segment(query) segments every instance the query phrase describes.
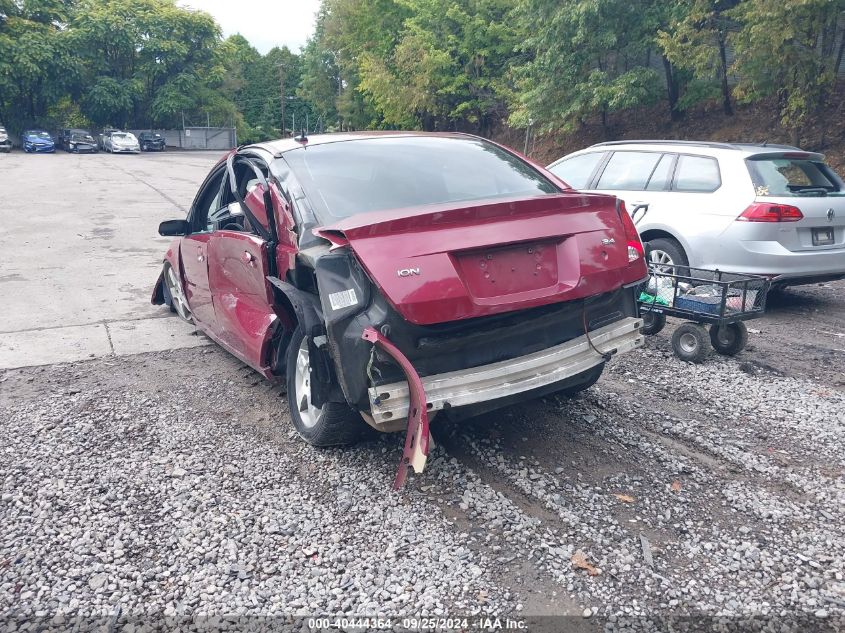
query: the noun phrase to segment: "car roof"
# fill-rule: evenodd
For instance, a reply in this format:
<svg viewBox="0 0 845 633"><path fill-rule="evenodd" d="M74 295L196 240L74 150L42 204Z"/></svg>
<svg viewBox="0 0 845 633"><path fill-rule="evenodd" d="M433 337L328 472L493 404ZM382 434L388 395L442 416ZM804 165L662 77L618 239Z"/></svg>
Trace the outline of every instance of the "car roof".
<svg viewBox="0 0 845 633"><path fill-rule="evenodd" d="M713 150L737 152L744 156L758 155L767 153L780 154L787 152L799 152L813 154L794 146L782 144L774 144L766 142L760 143L733 143L710 141L671 140L629 140L611 141L595 144L586 149L606 148L613 149L659 149L665 151L679 151L680 147L705 150L705 153L711 154Z"/></svg>
<svg viewBox="0 0 845 633"><path fill-rule="evenodd" d="M467 139L468 138L480 138L469 134L450 132L373 131L365 132L349 132L322 134L308 136L305 143L299 141L292 138L287 138L251 145L249 147L258 147L270 152L276 157L280 157L283 153L306 146L310 146L367 139L374 139L387 137L400 138L411 138L430 137Z"/></svg>

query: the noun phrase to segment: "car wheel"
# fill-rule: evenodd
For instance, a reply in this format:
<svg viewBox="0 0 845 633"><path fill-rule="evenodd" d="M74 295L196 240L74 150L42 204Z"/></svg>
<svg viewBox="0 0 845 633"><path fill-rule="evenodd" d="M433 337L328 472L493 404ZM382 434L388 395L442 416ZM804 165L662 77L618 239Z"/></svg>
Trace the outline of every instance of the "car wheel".
<svg viewBox="0 0 845 633"><path fill-rule="evenodd" d="M171 311L176 313L179 317L189 323L193 323L193 318L184 293L183 287L178 275L171 265L165 264L163 271L164 283L165 301L170 307Z"/></svg>
<svg viewBox="0 0 845 633"><path fill-rule="evenodd" d="M720 354L728 356L732 356L743 350L746 347L748 339L748 331L746 325L742 322L735 322L721 327L715 324L710 326L709 334L713 348Z"/></svg>
<svg viewBox="0 0 845 633"><path fill-rule="evenodd" d="M672 344L673 350L677 357L687 362L696 363L700 363L706 360L710 353L711 348L708 334L704 327L696 323L684 323L675 330L672 337Z"/></svg>
<svg viewBox="0 0 845 633"><path fill-rule="evenodd" d="M345 403L327 402L320 407L314 406L311 399L311 369L308 342L301 327L297 327L291 337L286 354L286 372L287 394L292 422L300 436L311 445L322 447L350 444L360 439L367 427L361 417Z"/></svg>
<svg viewBox="0 0 845 633"><path fill-rule="evenodd" d="M577 375L578 380L574 385L563 388L557 393L571 397L576 395L584 391L595 384L602 375L605 363L603 362L598 365L583 372Z"/></svg>
<svg viewBox="0 0 845 633"><path fill-rule="evenodd" d="M682 247L676 240L669 238L657 238L646 243L646 255L648 263L652 265L658 272L673 274L675 273L675 266L688 266L689 261Z"/></svg>
<svg viewBox="0 0 845 633"><path fill-rule="evenodd" d="M662 331L666 324L666 316L663 314L649 311L642 314L643 324L641 330L644 335L654 335Z"/></svg>

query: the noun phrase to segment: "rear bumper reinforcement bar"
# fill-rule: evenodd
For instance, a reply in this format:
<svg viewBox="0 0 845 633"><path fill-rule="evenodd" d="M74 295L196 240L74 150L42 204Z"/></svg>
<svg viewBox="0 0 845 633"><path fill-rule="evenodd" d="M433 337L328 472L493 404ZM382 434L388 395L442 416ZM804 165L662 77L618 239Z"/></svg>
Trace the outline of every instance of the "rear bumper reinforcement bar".
<svg viewBox="0 0 845 633"><path fill-rule="evenodd" d="M405 364L411 364L397 349L398 357L386 350L400 365L409 377L409 382L399 382L377 387L376 392L369 390L372 416L376 424L384 424L408 416L410 402L423 413L450 407L456 407L489 401L543 387L576 375L601 363L605 360L591 348L586 336L582 335L565 343L520 357L472 368L419 378L411 365L413 377L421 382L420 387L409 391L410 376ZM628 317L590 332L590 340L599 351L614 355L627 352L643 345L642 319ZM380 334L369 328L364 334L365 339L385 345ZM419 397L423 398L421 408L416 405ZM409 438L411 429L409 420Z"/></svg>
<svg viewBox="0 0 845 633"><path fill-rule="evenodd" d="M400 367L406 375L405 392L405 407L403 415L408 415L408 423L402 459L392 488L399 489L404 485L409 467L413 467L416 473L421 473L424 469L429 451L430 436L428 415L425 404L426 396L422 381L411 363L397 347L383 335L371 327L367 327L361 337L380 349L392 358ZM371 401L374 395L371 391Z"/></svg>

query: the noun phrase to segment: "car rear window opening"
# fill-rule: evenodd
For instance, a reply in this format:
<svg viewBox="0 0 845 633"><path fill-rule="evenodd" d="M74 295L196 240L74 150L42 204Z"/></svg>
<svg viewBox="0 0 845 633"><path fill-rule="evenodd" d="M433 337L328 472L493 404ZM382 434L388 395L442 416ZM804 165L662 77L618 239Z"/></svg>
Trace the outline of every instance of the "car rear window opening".
<svg viewBox="0 0 845 633"><path fill-rule="evenodd" d="M770 158L751 158L747 162L757 196L810 196L823 195L841 191L840 181L826 164L820 161L808 159L788 157L774 157Z"/></svg>

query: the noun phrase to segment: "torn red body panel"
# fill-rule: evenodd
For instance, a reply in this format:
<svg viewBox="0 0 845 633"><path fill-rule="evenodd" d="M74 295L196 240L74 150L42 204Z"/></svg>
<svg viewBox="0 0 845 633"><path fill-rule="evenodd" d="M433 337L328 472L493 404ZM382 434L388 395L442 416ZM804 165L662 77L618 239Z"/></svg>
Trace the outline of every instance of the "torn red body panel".
<svg viewBox="0 0 845 633"><path fill-rule="evenodd" d="M406 480L409 467L413 467L418 474L423 471L428 456L430 440L429 420L426 405L425 392L422 381L411 363L394 344L371 326L364 330L362 337L378 347L387 354L401 367L407 378L410 395L410 404L408 412L408 421L405 444L402 459L394 481L393 488L397 490L403 486Z"/></svg>

